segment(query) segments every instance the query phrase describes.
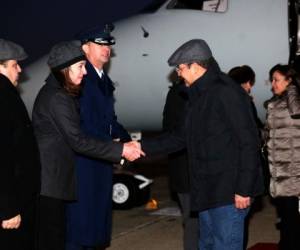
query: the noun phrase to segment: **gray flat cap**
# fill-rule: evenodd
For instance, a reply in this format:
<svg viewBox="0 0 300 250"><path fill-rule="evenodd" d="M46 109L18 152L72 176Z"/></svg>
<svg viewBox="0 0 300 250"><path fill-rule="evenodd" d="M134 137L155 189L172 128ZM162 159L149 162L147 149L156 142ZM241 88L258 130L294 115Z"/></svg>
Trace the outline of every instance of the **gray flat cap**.
<svg viewBox="0 0 300 250"><path fill-rule="evenodd" d="M15 60L20 61L25 59L28 57L27 54L21 46L11 41L6 40L4 39L0 39L0 60L4 61L9 60Z"/></svg>
<svg viewBox="0 0 300 250"><path fill-rule="evenodd" d="M70 41L67 41L61 42L53 46L50 52L49 57L47 62L50 68L55 71L63 69L79 61L84 60L86 59L84 53L81 48L81 44L80 41L74 40Z"/></svg>
<svg viewBox="0 0 300 250"><path fill-rule="evenodd" d="M209 47L205 41L201 39L193 39L189 41L180 46L170 57L168 61L169 66L176 66L180 64L192 63L193 62L198 61L202 61L207 60L213 57L211 51Z"/></svg>

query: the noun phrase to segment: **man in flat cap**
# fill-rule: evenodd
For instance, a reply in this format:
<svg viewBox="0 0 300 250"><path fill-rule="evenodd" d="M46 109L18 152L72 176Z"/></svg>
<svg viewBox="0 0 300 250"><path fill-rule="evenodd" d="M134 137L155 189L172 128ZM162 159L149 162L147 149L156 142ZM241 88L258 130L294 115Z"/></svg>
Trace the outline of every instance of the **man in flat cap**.
<svg viewBox="0 0 300 250"><path fill-rule="evenodd" d="M173 152L186 147L188 152L191 192L191 210L198 211L200 228L199 249L204 250L222 250L226 249L237 250L243 250L244 222L253 198L263 192L263 184L259 153L259 137L252 113L249 98L246 98L247 93L236 84L227 76L221 72L206 42L200 39L193 39L180 46L171 56L168 61L170 66L175 66L178 76L182 78L188 87L189 103L184 126L170 133L155 139L142 141L142 148L148 156L155 153Z"/></svg>
<svg viewBox="0 0 300 250"><path fill-rule="evenodd" d="M40 170L38 149L29 117L24 104L17 90L18 80L21 68L18 62L26 58L27 55L22 47L8 40L0 39L0 141L0 150L1 154L0 167L0 174L1 178L0 185L0 220L1 224L0 233L0 248L14 250L30 250L34 249L34 224L36 198L39 192Z"/></svg>
<svg viewBox="0 0 300 250"><path fill-rule="evenodd" d="M86 247L93 248L97 247L106 248L110 243L111 238L112 210L112 182L113 172L112 163L102 160L93 159L89 157L77 156L76 167L78 175L78 193L83 195L77 201L70 204L67 208L67 250L84 249L81 247ZM87 60L86 66L87 74L83 80L83 86L80 101L80 109L81 129L88 135L96 137L105 141L120 140L123 142L132 140L124 128L118 123L114 108L113 83L104 70L104 66L109 62L111 54L111 46L116 43L110 32L112 27L109 25L100 25L81 32L77 37L82 41L82 48L85 53Z"/></svg>

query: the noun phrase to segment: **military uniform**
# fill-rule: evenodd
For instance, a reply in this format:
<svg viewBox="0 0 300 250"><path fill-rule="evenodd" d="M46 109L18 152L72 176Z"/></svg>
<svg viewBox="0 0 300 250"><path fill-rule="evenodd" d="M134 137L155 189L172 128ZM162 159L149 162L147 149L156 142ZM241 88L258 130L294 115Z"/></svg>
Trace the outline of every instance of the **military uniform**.
<svg viewBox="0 0 300 250"><path fill-rule="evenodd" d="M112 163L105 161L78 155L76 161L76 169L78 176L78 200L67 205L67 249L74 249L68 245L91 246L106 246L110 244L111 234L112 212L112 186L113 168ZM80 99L80 112L81 128L85 134L107 141L111 141L115 138L119 138L123 141L129 141L130 137L124 128L118 123L114 108L113 84L111 80L104 71L101 78L92 64L87 61L86 67L87 73L83 81L83 87ZM95 42L96 39L105 45L111 44L113 39L108 32L96 28L95 30L87 31L81 39L83 43L89 41Z"/></svg>

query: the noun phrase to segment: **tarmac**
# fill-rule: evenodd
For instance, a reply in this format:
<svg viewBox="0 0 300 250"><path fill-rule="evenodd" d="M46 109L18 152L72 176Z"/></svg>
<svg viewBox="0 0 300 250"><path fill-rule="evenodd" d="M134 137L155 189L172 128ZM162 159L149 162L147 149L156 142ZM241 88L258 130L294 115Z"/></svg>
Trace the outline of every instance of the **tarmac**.
<svg viewBox="0 0 300 250"><path fill-rule="evenodd" d="M168 186L168 179L166 161L162 160L159 164L147 164L140 168L140 172L146 176L154 180L151 191L151 197L155 199L158 203L158 209L151 210L147 210L145 205L127 210L114 210L113 215L113 228L111 246L106 250L179 250L183 249L182 236L182 227L180 214L176 202L172 200ZM274 206L271 204L269 196L265 196L249 217L249 221L248 232L246 232L247 242L247 249L258 243L277 243L279 239L279 232L276 228L276 212Z"/></svg>

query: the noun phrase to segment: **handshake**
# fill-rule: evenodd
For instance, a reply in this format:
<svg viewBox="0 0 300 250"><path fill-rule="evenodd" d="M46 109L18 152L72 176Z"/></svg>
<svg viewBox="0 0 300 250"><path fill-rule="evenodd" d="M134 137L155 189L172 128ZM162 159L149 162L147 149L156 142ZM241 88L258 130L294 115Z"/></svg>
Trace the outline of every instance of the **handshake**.
<svg viewBox="0 0 300 250"><path fill-rule="evenodd" d="M123 144L123 148L122 157L126 158L129 161L133 161L141 157L147 155L142 151L141 146L141 144L139 142L135 141L131 141Z"/></svg>

